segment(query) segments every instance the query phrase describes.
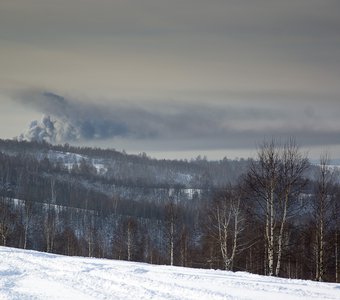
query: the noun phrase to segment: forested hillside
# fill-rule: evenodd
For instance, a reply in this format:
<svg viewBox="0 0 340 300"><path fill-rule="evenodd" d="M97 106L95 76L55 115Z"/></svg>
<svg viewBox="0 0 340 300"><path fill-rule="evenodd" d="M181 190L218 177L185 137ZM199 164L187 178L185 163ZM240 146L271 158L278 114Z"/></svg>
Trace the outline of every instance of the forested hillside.
<svg viewBox="0 0 340 300"><path fill-rule="evenodd" d="M296 278L339 281L338 238L340 222L340 194L338 169L328 165L328 158L324 156L319 165L312 166L307 158L291 140L282 146L273 141L262 145L255 160L233 160L209 161L201 157L191 160L157 160L149 158L146 154L130 155L110 149L98 149L22 141L0 140L0 244L4 245L63 254L112 258L162 264L249 271L254 273Z"/></svg>

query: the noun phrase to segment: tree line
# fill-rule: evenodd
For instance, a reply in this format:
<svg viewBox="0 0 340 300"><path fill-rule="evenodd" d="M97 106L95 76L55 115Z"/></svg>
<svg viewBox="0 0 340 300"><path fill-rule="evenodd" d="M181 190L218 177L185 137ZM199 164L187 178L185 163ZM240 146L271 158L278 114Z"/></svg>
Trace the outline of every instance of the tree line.
<svg viewBox="0 0 340 300"><path fill-rule="evenodd" d="M31 154L0 152L0 244L10 246L64 254L139 261L157 264L165 264L204 268L215 268L238 271L246 271L259 274L324 281L339 281L339 253L340 197L339 176L336 170L329 165L329 158L325 153L317 166L312 166L306 154L301 151L294 140L290 139L282 144L274 140L264 143L259 147L256 159L249 161L248 166L238 179L222 185L216 185L209 181L197 196L187 200L181 193L181 187L169 185L151 199L146 196L137 200L115 195L108 187L113 184L108 178L99 180L93 166L85 161L78 162L70 170L61 161L51 161L47 158L38 159Z"/></svg>

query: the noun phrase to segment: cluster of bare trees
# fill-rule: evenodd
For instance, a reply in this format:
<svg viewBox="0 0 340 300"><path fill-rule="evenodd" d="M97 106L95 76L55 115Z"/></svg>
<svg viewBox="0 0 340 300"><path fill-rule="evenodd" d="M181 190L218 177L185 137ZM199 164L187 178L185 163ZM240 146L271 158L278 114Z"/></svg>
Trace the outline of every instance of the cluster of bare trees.
<svg viewBox="0 0 340 300"><path fill-rule="evenodd" d="M264 143L258 152L258 159L251 164L250 169L246 177L246 187L249 191L249 196L255 203L254 210L265 224L264 229L266 258L265 267L266 273L271 276L274 274L279 277L281 266L282 251L287 221L299 212L303 204L299 199L306 182L303 176L308 167L309 163L307 157L301 154L295 142L291 140L282 146L272 141L268 143Z"/></svg>
<svg viewBox="0 0 340 300"><path fill-rule="evenodd" d="M184 201L179 188L175 194L169 186L167 193L162 192L162 199L139 201L107 196L108 192L95 190L90 181L96 171L82 162L79 167L69 171L59 164L54 164L45 159L40 161L24 157L12 157L0 154L0 244L63 254L104 257L118 259L143 261L151 263L247 271L267 275L318 280L339 281L339 251L340 197L339 177L335 169L329 166L329 156L323 155L318 166L311 166L307 155L300 150L293 139L282 144L274 140L262 144L258 149L257 158L250 163L248 168L238 181L222 186L211 185L206 180L206 189L197 197ZM138 187L138 191L142 191L144 187Z"/></svg>
<svg viewBox="0 0 340 300"><path fill-rule="evenodd" d="M339 280L339 247L338 243L339 221L339 182L336 182L336 172L329 164L329 156L322 154L318 167L313 169L315 173L310 177L310 163L306 154L301 151L294 140L290 139L284 145L275 141L265 142L259 147L257 159L252 162L247 173L241 179L239 185L230 186L217 194L209 205L205 239L207 246L206 252L211 267L213 259L219 256L224 268L228 270L238 268L273 276L280 276L300 278L307 278L321 281L326 280Z"/></svg>

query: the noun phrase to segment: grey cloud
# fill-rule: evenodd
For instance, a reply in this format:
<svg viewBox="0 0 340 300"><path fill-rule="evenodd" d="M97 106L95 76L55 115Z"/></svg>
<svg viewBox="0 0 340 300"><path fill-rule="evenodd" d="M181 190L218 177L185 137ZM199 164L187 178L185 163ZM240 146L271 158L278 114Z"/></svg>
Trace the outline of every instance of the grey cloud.
<svg viewBox="0 0 340 300"><path fill-rule="evenodd" d="M340 8L339 1L329 0L320 1L308 0L292 0L269 2L265 0L228 0L224 1L216 0L207 1L197 0L170 1L164 0L139 0L113 1L99 0L95 2L78 0L59 0L57 3L51 0L21 0L4 3L1 16L3 21L10 22L13 15L17 17L17 27L23 24L30 25L20 29L31 31L37 30L40 34L45 31L49 33L61 33L65 35L74 33L103 34L157 34L161 35L167 32L185 32L189 31L200 32L234 32L252 31L271 32L271 30L278 29L272 34L283 33L285 29L291 33L302 31L313 34L336 33L336 29L339 25L338 12ZM19 19L24 16L30 17L30 19Z"/></svg>
<svg viewBox="0 0 340 300"><path fill-rule="evenodd" d="M123 121L118 116L119 112L108 111L106 107L88 104L84 104L78 101L71 101L51 92L45 92L29 91L18 94L16 97L21 103L32 107L46 115L41 122L34 121L26 133L21 136L22 138L39 140L42 139L51 142L60 142L80 140L105 139L117 136L123 136L129 133Z"/></svg>
<svg viewBox="0 0 340 300"><path fill-rule="evenodd" d="M340 20L338 14L340 7L340 2L332 0L317 1L311 0L299 0L273 1L269 2L265 0L229 0L225 1L215 0L207 1L195 0L173 1L159 0L115 1L99 0L95 2L78 0L60 1L56 2L51 0L22 0L13 2L3 3L0 13L0 23L1 27L0 38L29 42L45 41L44 46L52 44L57 48L66 43L74 44L84 38L87 45L98 38L110 39L123 38L123 40L114 40L123 44L125 38L132 39L150 37L155 38L153 48L162 44L163 39L157 39L170 35L175 46L181 42L180 37L188 38L192 35L209 37L217 35L221 39L226 39L229 43L236 43L240 39L249 44L263 44L261 48L267 52L288 51L292 56L297 55L301 58L302 51L305 56L314 56L316 50L326 44L330 52L336 53L339 48L339 40ZM203 38L202 45L210 41ZM191 46L189 52L198 51ZM144 43L139 40L139 46Z"/></svg>
<svg viewBox="0 0 340 300"><path fill-rule="evenodd" d="M0 12L0 84L16 89L34 86L41 87L54 93L38 90L24 91L13 96L29 107L27 115L21 108L17 118L21 120L39 119L37 111L46 117L33 123L25 133L27 138L95 143L107 140L137 142L144 147L148 146L163 149L213 149L229 147L251 147L265 137L294 135L304 145L338 144L340 123L339 87L340 69L340 0L294 0L278 1L256 0L121 0L115 1L49 0L2 1ZM7 125L10 108L5 108L1 101L1 121ZM122 101L123 97L139 100ZM3 126L2 132L8 134L9 130ZM87 100L73 95L86 95ZM25 127L17 119L16 126ZM10 135L18 134L13 128ZM96 96L102 100L96 104ZM171 102L163 99L178 99ZM3 83L6 79L14 83Z"/></svg>
<svg viewBox="0 0 340 300"><path fill-rule="evenodd" d="M90 142L104 140L111 140L142 141L146 146L149 142L151 147L176 150L236 148L253 148L256 144L264 139L273 137L280 138L296 137L302 145L315 145L340 144L339 121L331 117L331 112L321 108L327 104L310 108L304 103L278 107L276 102L272 103L268 101L256 102L241 101L229 102L212 102L211 104L174 101L165 102L155 101L114 101L98 102L82 101L66 98L50 92L29 91L18 94L15 98L20 100L23 105L29 105L47 116L43 118L43 122L33 122L29 128L21 137L22 139L46 140L50 142Z"/></svg>
<svg viewBox="0 0 340 300"><path fill-rule="evenodd" d="M270 88L302 89L312 91L320 90L339 93L338 79L340 75L339 55L340 51L340 19L337 14L340 9L340 1L297 0L277 1L253 0L213 0L209 1L195 0L172 1L162 0L89 1L75 0L17 0L13 1L2 1L0 13L0 36L2 56L0 60L0 75L57 90L99 91L106 90L114 96L117 88L122 88L127 93L134 89L143 89L151 95L155 90L231 88L241 89Z"/></svg>

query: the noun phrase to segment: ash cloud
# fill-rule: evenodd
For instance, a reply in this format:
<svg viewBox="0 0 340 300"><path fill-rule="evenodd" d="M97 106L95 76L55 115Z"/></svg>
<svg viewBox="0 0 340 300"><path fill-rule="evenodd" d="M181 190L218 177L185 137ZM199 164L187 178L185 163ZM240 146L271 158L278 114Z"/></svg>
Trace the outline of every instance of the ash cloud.
<svg viewBox="0 0 340 300"><path fill-rule="evenodd" d="M293 101L268 101L272 96L263 94L261 98L268 98L263 101L255 100L251 101L245 100L215 102L181 101L123 101L113 100L104 102L79 100L58 95L50 92L32 91L26 91L14 97L24 105L28 105L44 115L41 121L33 121L29 127L18 139L45 141L53 143L76 142L95 143L101 141L129 141L141 144L143 148L152 147L160 150L195 149L252 148L264 139L273 137L279 138L295 137L303 146L328 145L340 144L338 111L334 109L333 100L323 103L322 106L308 100L303 101L298 105Z"/></svg>
<svg viewBox="0 0 340 300"><path fill-rule="evenodd" d="M90 104L85 104L78 101L72 101L53 93L47 92L26 92L21 94L19 99L23 104L28 105L43 113L44 115L41 121L33 121L25 132L19 136L19 139L41 141L45 141L55 143L75 141L112 138L116 136L124 136L129 134L127 127L116 114L120 112L115 113L103 106L97 106Z"/></svg>
<svg viewBox="0 0 340 300"><path fill-rule="evenodd" d="M79 135L76 128L74 128L71 124L62 122L62 121L56 119L52 119L50 115L44 115L40 121L36 120L32 121L27 130L18 137L18 140L23 140L43 142L43 141L51 143L58 143L68 141L77 140Z"/></svg>
<svg viewBox="0 0 340 300"><path fill-rule="evenodd" d="M34 121L19 138L29 140L43 140L54 143L78 141L104 140L117 138L138 139L182 139L204 137L211 135L222 135L225 131L225 125L222 121L227 112L204 105L190 105L183 103L145 103L115 101L107 103L93 103L71 99L49 92L26 91L19 96L19 102L34 108L45 115L41 121Z"/></svg>
<svg viewBox="0 0 340 300"><path fill-rule="evenodd" d="M44 116L41 121L41 122L36 121L32 121L27 131L19 136L19 140L29 140L40 141L38 142L44 141L55 142L56 140L56 136L57 132L55 126L55 122L52 122L50 117L48 116Z"/></svg>

